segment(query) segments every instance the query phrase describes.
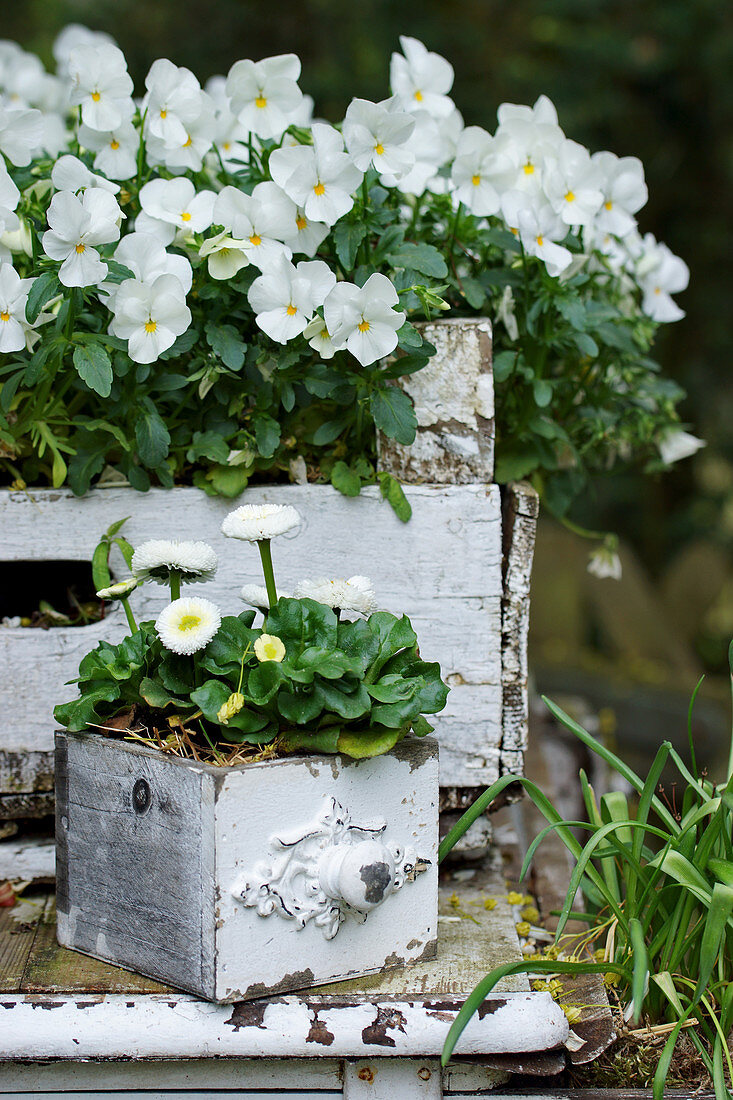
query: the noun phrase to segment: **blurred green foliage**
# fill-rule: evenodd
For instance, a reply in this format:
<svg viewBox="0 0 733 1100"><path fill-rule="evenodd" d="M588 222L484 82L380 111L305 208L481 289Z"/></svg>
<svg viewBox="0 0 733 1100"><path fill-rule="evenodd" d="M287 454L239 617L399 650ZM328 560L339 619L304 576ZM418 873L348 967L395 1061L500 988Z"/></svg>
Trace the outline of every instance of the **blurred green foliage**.
<svg viewBox="0 0 733 1100"><path fill-rule="evenodd" d="M645 164L651 199L640 215L641 229L652 231L691 265L691 288L679 298L688 318L666 328L657 351L664 366L690 393L682 414L717 454L733 457L733 387L728 384L733 223L730 217L733 168L733 6L726 0L427 0L411 5L383 0L279 0L271 5L238 0L25 0L4 8L3 34L38 52L50 65L52 37L71 20L109 31L122 46L139 90L151 61L162 55L193 69L202 81L215 73L226 73L234 59L294 51L303 58L302 88L315 97L316 111L332 120L340 118L351 96L379 99L388 94L388 60L401 32L415 36L451 60L456 70L454 97L467 122L494 129L496 107L501 101L532 102L543 91L555 101L565 133L594 149L607 148L621 155L638 155ZM720 522L720 501L694 479L694 461L659 479L614 479L586 504L582 521L619 530L638 545L648 565L657 569L688 537L705 533L733 547L733 537Z"/></svg>

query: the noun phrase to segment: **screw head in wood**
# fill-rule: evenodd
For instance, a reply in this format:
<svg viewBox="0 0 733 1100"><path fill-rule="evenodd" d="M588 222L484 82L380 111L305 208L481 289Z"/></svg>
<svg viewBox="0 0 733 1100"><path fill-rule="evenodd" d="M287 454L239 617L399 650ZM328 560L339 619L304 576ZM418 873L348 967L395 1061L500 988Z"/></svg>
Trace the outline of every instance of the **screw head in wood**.
<svg viewBox="0 0 733 1100"><path fill-rule="evenodd" d="M150 807L152 800L151 792L149 784L144 778L138 778L134 784L132 794L132 802L135 813L141 815L147 812Z"/></svg>

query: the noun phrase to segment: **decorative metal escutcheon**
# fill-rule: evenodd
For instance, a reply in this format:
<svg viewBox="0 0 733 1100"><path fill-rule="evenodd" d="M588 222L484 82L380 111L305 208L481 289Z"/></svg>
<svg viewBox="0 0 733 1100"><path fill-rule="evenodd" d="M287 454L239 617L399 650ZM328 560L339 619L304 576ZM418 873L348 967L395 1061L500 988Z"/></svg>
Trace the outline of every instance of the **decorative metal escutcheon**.
<svg viewBox="0 0 733 1100"><path fill-rule="evenodd" d="M431 864L429 860L421 859L413 848L390 843L382 838L388 823L356 824L341 804L332 797L313 825L292 834L271 837L270 859L257 864L250 875L233 887L232 894L246 906L256 908L261 917L275 914L292 921L301 929L311 920L322 930L326 939L332 939L347 916L363 923L368 914L407 882L411 882Z"/></svg>

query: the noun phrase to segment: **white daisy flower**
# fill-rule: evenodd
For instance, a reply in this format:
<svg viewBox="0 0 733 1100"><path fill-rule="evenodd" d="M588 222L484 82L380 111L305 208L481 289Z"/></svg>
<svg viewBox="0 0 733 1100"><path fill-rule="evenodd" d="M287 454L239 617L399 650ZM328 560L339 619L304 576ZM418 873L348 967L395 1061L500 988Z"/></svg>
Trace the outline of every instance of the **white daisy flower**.
<svg viewBox="0 0 733 1100"><path fill-rule="evenodd" d="M243 505L228 514L222 524L222 533L226 536L252 542L267 540L287 532L300 524L301 518L295 507L284 505L264 504L262 505Z"/></svg>
<svg viewBox="0 0 733 1100"><path fill-rule="evenodd" d="M247 605L257 609L265 611L269 609L269 599L266 587L259 585L250 584L242 586L240 593L240 597ZM290 598L292 594L281 591L277 594L279 598Z"/></svg>
<svg viewBox="0 0 733 1100"><path fill-rule="evenodd" d="M221 623L220 609L210 601L202 598L180 598L172 602L161 612L155 624L159 636L165 648L182 655L190 655L202 649L210 642L217 632Z"/></svg>
<svg viewBox="0 0 733 1100"><path fill-rule="evenodd" d="M295 588L294 594L297 599L309 598L335 609L343 611L353 611L366 616L376 609L377 605L376 595L372 581L364 576L356 575L347 579L341 578L330 579L322 578L301 581Z"/></svg>
<svg viewBox="0 0 733 1100"><path fill-rule="evenodd" d="M210 580L216 574L217 564L217 557L214 551L207 543L200 541L162 540L149 540L140 545L133 554L131 569L139 583L150 579L160 584L168 584L171 572L179 574L182 582L187 583Z"/></svg>
<svg viewBox="0 0 733 1100"><path fill-rule="evenodd" d="M97 597L103 600L119 600L124 599L134 591L139 586L139 580L135 577L130 577L114 583L107 587L101 589L96 592Z"/></svg>

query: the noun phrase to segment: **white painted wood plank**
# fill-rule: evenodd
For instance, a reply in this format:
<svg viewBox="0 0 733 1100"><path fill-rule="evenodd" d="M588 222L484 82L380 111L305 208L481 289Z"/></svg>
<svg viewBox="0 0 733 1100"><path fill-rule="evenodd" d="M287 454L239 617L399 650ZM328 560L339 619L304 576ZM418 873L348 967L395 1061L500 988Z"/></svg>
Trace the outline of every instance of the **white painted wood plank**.
<svg viewBox="0 0 733 1100"><path fill-rule="evenodd" d="M53 880L55 875L55 844L44 839L29 838L19 840L11 839L0 842L0 881L44 881Z"/></svg>
<svg viewBox="0 0 733 1100"><path fill-rule="evenodd" d="M383 1059L378 1058L344 1062L343 1079L343 1100L443 1100L442 1076L439 1059Z"/></svg>
<svg viewBox="0 0 733 1100"><path fill-rule="evenodd" d="M21 1094L34 1093L39 1089L56 1090L63 1093L100 1091L105 1092L111 1088L133 1091L154 1089L184 1091L188 1100L195 1100L196 1090L313 1089L322 1100L332 1096L341 1096L341 1060L328 1058L288 1059L240 1059L192 1058L176 1062L158 1061L154 1062L118 1061L113 1063L88 1061L70 1062L45 1062L26 1065L5 1062L0 1065L0 1096L13 1091Z"/></svg>
<svg viewBox="0 0 733 1100"><path fill-rule="evenodd" d="M408 1001L330 1006L310 1005L306 999L290 996L249 1004L261 1010L246 1020L237 1010L243 1007L216 1005L188 996L122 994L94 997L85 993L81 1008L74 997L3 995L3 1028L0 1032L0 1060L80 1059L129 1058L132 1052L137 1059L229 1057L310 1057L321 1052L327 1057L439 1057L460 1003L444 1001L439 1010L425 1010L420 1004ZM563 1045L568 1035L568 1022L562 1010L547 993L507 994L488 998L481 1013L472 1017L457 1044L457 1054L474 1055L550 1049ZM317 1018L319 1032L328 1031L332 1040L314 1052L313 1030Z"/></svg>

